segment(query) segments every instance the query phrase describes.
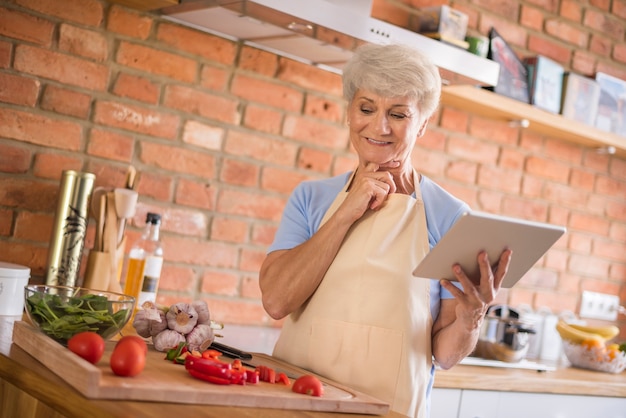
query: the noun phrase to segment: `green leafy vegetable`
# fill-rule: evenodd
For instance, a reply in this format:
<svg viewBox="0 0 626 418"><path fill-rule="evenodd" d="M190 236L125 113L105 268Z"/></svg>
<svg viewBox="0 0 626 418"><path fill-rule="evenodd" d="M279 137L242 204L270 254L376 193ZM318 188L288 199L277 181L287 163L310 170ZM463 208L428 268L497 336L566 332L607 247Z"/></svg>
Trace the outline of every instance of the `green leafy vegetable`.
<svg viewBox="0 0 626 418"><path fill-rule="evenodd" d="M129 309L121 309L113 313L105 296L91 294L80 296L63 297L57 294L47 294L35 293L26 299L27 307L31 316L39 325L42 331L55 340L64 344L76 333L86 331L93 331L106 338L114 334L127 320L129 313Z"/></svg>

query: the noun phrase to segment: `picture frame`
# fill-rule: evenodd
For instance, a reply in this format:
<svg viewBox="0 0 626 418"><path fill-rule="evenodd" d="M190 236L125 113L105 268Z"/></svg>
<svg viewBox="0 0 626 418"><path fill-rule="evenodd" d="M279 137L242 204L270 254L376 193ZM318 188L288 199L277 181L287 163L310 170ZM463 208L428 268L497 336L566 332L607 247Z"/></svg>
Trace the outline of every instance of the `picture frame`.
<svg viewBox="0 0 626 418"><path fill-rule="evenodd" d="M596 128L617 134L626 137L626 81L602 72L597 72L595 78L600 87L600 95L595 124Z"/></svg>
<svg viewBox="0 0 626 418"><path fill-rule="evenodd" d="M525 103L529 103L528 74L526 67L509 45L500 35L495 28L491 28L489 34L489 47L488 58L500 64L500 70L498 83L495 87L489 88L494 92Z"/></svg>
<svg viewBox="0 0 626 418"><path fill-rule="evenodd" d="M546 57L539 55L524 58L523 62L527 69L528 75L530 104L536 107L555 114L559 114L561 110L562 88L564 69L560 64Z"/></svg>
<svg viewBox="0 0 626 418"><path fill-rule="evenodd" d="M561 115L566 118L577 121L590 126L594 126L598 109L600 94L600 84L594 79L571 72L565 72L563 77L562 100Z"/></svg>

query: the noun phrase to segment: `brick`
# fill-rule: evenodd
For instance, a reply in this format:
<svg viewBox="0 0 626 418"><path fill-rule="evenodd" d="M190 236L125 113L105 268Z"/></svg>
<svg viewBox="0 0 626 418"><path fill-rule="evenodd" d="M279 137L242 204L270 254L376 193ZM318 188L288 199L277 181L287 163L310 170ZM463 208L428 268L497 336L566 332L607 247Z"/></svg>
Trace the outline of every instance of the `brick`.
<svg viewBox="0 0 626 418"><path fill-rule="evenodd" d="M238 68L244 70L254 72L264 76L271 77L275 76L278 68L278 56L269 52L258 49L247 45L243 45L239 57Z"/></svg>
<svg viewBox="0 0 626 418"><path fill-rule="evenodd" d="M261 182L261 188L265 190L277 192L285 194L290 194L297 185L303 181L312 179L312 177L300 172L271 167L264 167Z"/></svg>
<svg viewBox="0 0 626 418"><path fill-rule="evenodd" d="M251 272L256 272L260 271L261 265L266 256L264 251L255 250L247 248L243 248L241 252L241 258L239 266L240 270Z"/></svg>
<svg viewBox="0 0 626 418"><path fill-rule="evenodd" d="M592 173L585 171L579 169L574 166L571 170L571 174L570 178L569 183L574 189L580 190L584 190L589 192L593 191L595 181L595 177Z"/></svg>
<svg viewBox="0 0 626 418"><path fill-rule="evenodd" d="M262 295L260 289L258 275L253 276L255 277L244 277L241 284L241 295L243 298L261 300Z"/></svg>
<svg viewBox="0 0 626 418"><path fill-rule="evenodd" d="M518 141L519 133L520 128L515 127L510 125L508 121L496 120L489 118L472 117L471 123L469 125L469 132L472 136L507 145L516 146Z"/></svg>
<svg viewBox="0 0 626 418"><path fill-rule="evenodd" d="M331 125L314 119L292 115L287 115L284 122L282 134L286 137L306 143L338 150L346 149L348 145L348 127Z"/></svg>
<svg viewBox="0 0 626 418"><path fill-rule="evenodd" d="M410 13L405 9L399 7L388 2L376 1L372 1L371 15L376 18L393 24L401 27L408 28L410 24L409 20L410 18Z"/></svg>
<svg viewBox="0 0 626 418"><path fill-rule="evenodd" d="M626 160L616 158L611 160L611 165L609 169L609 173L613 178L621 180L626 180Z"/></svg>
<svg viewBox="0 0 626 418"><path fill-rule="evenodd" d="M601 260L595 257L579 255L575 255L570 258L568 269L580 275L604 279L608 276L610 264L608 261Z"/></svg>
<svg viewBox="0 0 626 418"><path fill-rule="evenodd" d="M12 229L14 214L13 210L0 209L0 236L9 237L12 233Z"/></svg>
<svg viewBox="0 0 626 418"><path fill-rule="evenodd" d="M471 184L476 183L478 170L478 167L476 163L465 161L456 161L450 161L445 170L445 175L447 179L453 180L457 180Z"/></svg>
<svg viewBox="0 0 626 418"><path fill-rule="evenodd" d="M65 115L72 116L82 119L88 119L91 106L91 95L86 94L49 84L45 88L41 100L41 108L50 111Z"/></svg>
<svg viewBox="0 0 626 418"><path fill-rule="evenodd" d="M38 96L41 83L37 80L12 74L0 73L0 101L3 102L23 106L34 107L36 103Z"/></svg>
<svg viewBox="0 0 626 418"><path fill-rule="evenodd" d="M333 166L331 175L333 176L353 170L357 165L358 161L355 155L349 156L336 156Z"/></svg>
<svg viewBox="0 0 626 418"><path fill-rule="evenodd" d="M601 217L595 216L590 216L584 213L575 212L571 214L569 225L573 230L579 230L603 236L607 234L610 226L610 221Z"/></svg>
<svg viewBox="0 0 626 418"><path fill-rule="evenodd" d="M238 251L236 246L229 244L220 243L208 241L200 241L197 239L181 238L169 236L164 236L163 241L164 251L169 261L177 263L186 263L204 266L208 266L224 268L233 268L236 264Z"/></svg>
<svg viewBox="0 0 626 418"><path fill-rule="evenodd" d="M95 106L94 115L94 122L139 133L167 139L172 139L176 138L180 121L178 116L168 113L140 106L108 101L97 101Z"/></svg>
<svg viewBox="0 0 626 418"><path fill-rule="evenodd" d="M548 19L545 23L545 33L546 33L556 38L580 48L586 49L588 44L588 34L586 31L579 29L579 27L557 19Z"/></svg>
<svg viewBox="0 0 626 418"><path fill-rule="evenodd" d="M48 152L39 152L36 155L33 165L33 174L40 178L54 179L59 178L59 174L64 170L72 169L77 171L81 171L83 164L82 160L79 156L59 154Z"/></svg>
<svg viewBox="0 0 626 418"><path fill-rule="evenodd" d="M622 44L615 44L613 48L613 51L611 56L614 60L622 63L626 63L626 45Z"/></svg>
<svg viewBox="0 0 626 418"><path fill-rule="evenodd" d="M223 241L235 243L247 243L250 227L249 222L242 220L227 217L215 216L212 222L211 227L210 240Z"/></svg>
<svg viewBox="0 0 626 418"><path fill-rule="evenodd" d="M28 149L11 145L0 141L0 173L25 174L29 169L33 156L32 152Z"/></svg>
<svg viewBox="0 0 626 418"><path fill-rule="evenodd" d="M511 5L501 1L497 0L479 0L474 3L480 7L506 19L506 20L517 21L519 12L518 7L511 7ZM542 6L544 8L547 6L543 3Z"/></svg>
<svg viewBox="0 0 626 418"><path fill-rule="evenodd" d="M44 46L51 46L54 32L54 24L46 19L17 11L0 7L0 35L10 38L16 39Z"/></svg>
<svg viewBox="0 0 626 418"><path fill-rule="evenodd" d="M150 197L160 201L166 202L171 200L172 196L173 180L171 175L155 174L157 173L147 172L140 172L139 179L137 185L137 189L140 195L141 196Z"/></svg>
<svg viewBox="0 0 626 418"><path fill-rule="evenodd" d="M543 222L547 219L548 207L544 202L523 200L519 198L506 196L503 200L501 212L513 217Z"/></svg>
<svg viewBox="0 0 626 418"><path fill-rule="evenodd" d="M559 12L560 16L575 22L579 23L582 21L583 11L583 6L579 1L575 0L562 0Z"/></svg>
<svg viewBox="0 0 626 418"><path fill-rule="evenodd" d="M495 15L487 14L482 14L480 19L479 30L480 33L488 34L493 26L512 48L518 57L520 56L518 49L522 48L526 49L528 35L528 31L524 28L512 22Z"/></svg>
<svg viewBox="0 0 626 418"><path fill-rule="evenodd" d="M625 25L617 18L612 16L591 8L586 8L583 20L584 26L596 30L617 41L623 41L625 30Z"/></svg>
<svg viewBox="0 0 626 418"><path fill-rule="evenodd" d="M0 201L5 208L17 208L24 210L35 212L43 211L54 212L56 207L59 183L55 184L34 180L23 179L9 176L3 179L0 183ZM57 173L59 178L61 173Z"/></svg>
<svg viewBox="0 0 626 418"><path fill-rule="evenodd" d="M232 185L252 187L257 185L259 180L259 175L260 169L258 165L243 161L239 161L228 158L224 158L222 162L221 172L219 177L222 182Z"/></svg>
<svg viewBox="0 0 626 418"><path fill-rule="evenodd" d="M547 179L563 183L567 183L570 173L570 166L547 158L536 156L529 156L526 162L526 171L531 174Z"/></svg>
<svg viewBox="0 0 626 418"><path fill-rule="evenodd" d="M310 116L330 121L331 122L340 123L344 120L345 110L343 103L324 97L313 94L307 94L305 101L304 114Z"/></svg>
<svg viewBox="0 0 626 418"><path fill-rule="evenodd" d="M293 112L299 112L303 105L304 96L302 92L281 83L255 78L241 74L236 74L231 85L231 93L237 96L252 102L261 103L278 108Z"/></svg>
<svg viewBox="0 0 626 418"><path fill-rule="evenodd" d="M222 92L226 91L228 87L228 83L230 79L230 74L228 70L207 65L204 65L201 70L200 79L200 86L213 91Z"/></svg>
<svg viewBox="0 0 626 418"><path fill-rule="evenodd" d="M212 317L219 318L228 318L228 323L236 325L251 325L268 324L272 321L263 308L259 301L254 301L238 299L210 299L209 304L211 311Z"/></svg>
<svg viewBox="0 0 626 418"><path fill-rule="evenodd" d="M279 57L279 66L276 77L280 80L291 83L306 89L312 89L342 98L343 89L340 75L307 64L282 57Z"/></svg>
<svg viewBox="0 0 626 418"><path fill-rule="evenodd" d="M0 108L0 137L4 137L38 145L48 146L49 147L76 151L80 148L82 135L82 129L80 125L69 121L51 119L41 115L37 114L18 111L6 108Z"/></svg>
<svg viewBox="0 0 626 418"><path fill-rule="evenodd" d="M467 132L470 115L468 112L456 109L449 107L444 107L441 113L441 119L440 126L445 129L457 132L461 132L463 133Z"/></svg>
<svg viewBox="0 0 626 418"><path fill-rule="evenodd" d="M486 188L507 193L519 194L521 189L522 173L518 171L509 170L496 167L489 167L482 164L478 170L477 182L476 184L480 187L486 187Z"/></svg>
<svg viewBox="0 0 626 418"><path fill-rule="evenodd" d="M26 45L18 45L15 50L14 66L16 70L37 76L54 80L66 84L81 87L98 91L105 91L109 75L109 69L107 66L88 61L81 58L71 56Z"/></svg>
<svg viewBox="0 0 626 418"><path fill-rule="evenodd" d="M598 256L598 257L616 261L618 262L623 261L624 251L624 246L622 242L610 242L600 239L596 239L594 242L592 255Z"/></svg>
<svg viewBox="0 0 626 418"><path fill-rule="evenodd" d="M131 163L134 151L134 138L131 136L96 128L91 130L87 146L87 154L113 160Z"/></svg>
<svg viewBox="0 0 626 418"><path fill-rule="evenodd" d="M169 231L177 234L194 237L206 237L208 229L208 221L207 216L203 213L194 209L170 207L171 208L161 208L156 210L162 215L162 224L161 229L165 232ZM145 214L143 214L142 219L146 219Z"/></svg>
<svg viewBox="0 0 626 418"><path fill-rule="evenodd" d="M501 151L498 164L500 167L515 170L523 170L524 160L525 162L525 154L518 149L517 148L513 149L503 148Z"/></svg>
<svg viewBox="0 0 626 418"><path fill-rule="evenodd" d="M587 195L578 190L572 188L566 185L558 184L549 182L551 183L545 183L543 187L542 197L551 201L558 202L563 205L570 205L579 208L584 208L586 204Z"/></svg>
<svg viewBox="0 0 626 418"><path fill-rule="evenodd" d="M54 215L35 213L27 211L22 211L17 214L15 225L15 229L13 235L15 239L31 241L48 243L53 229Z"/></svg>
<svg viewBox="0 0 626 418"><path fill-rule="evenodd" d="M278 134L281 128L283 117L283 113L274 109L263 106L259 106L251 103L246 106L243 122L243 125L258 131L274 134Z"/></svg>
<svg viewBox="0 0 626 418"><path fill-rule="evenodd" d="M544 37L529 35L528 40L528 49L534 53L545 56L559 63L566 63L571 60L572 52L570 47L564 46L560 43Z"/></svg>
<svg viewBox="0 0 626 418"><path fill-rule="evenodd" d="M159 293L162 293L161 290L191 293L195 290L196 286L195 285L196 281L194 269L190 267L185 267L171 266L166 263L162 269L161 276L159 283Z"/></svg>
<svg viewBox="0 0 626 418"><path fill-rule="evenodd" d="M95 187L114 188L123 186L127 175L127 165L121 165L118 163L96 159L90 159L86 167L84 167L84 171L90 172L96 175ZM168 182L164 181L162 183L162 187L166 187ZM140 190L139 195L144 194ZM142 176L138 173L139 179Z"/></svg>
<svg viewBox="0 0 626 418"><path fill-rule="evenodd" d="M522 185L521 196L534 199L541 198L543 193L543 188L545 181L544 179L540 179L534 176L528 174L523 176Z"/></svg>
<svg viewBox="0 0 626 418"><path fill-rule="evenodd" d="M166 88L164 95L163 105L175 109L219 121L234 124L238 124L241 117L239 106L239 102L235 99L201 91L194 88L182 86L169 85Z"/></svg>
<svg viewBox="0 0 626 418"><path fill-rule="evenodd" d="M63 20L67 20L91 26L99 26L103 20L103 3L96 0L64 0L62 3L55 0L15 0L15 3L41 13L54 16Z"/></svg>
<svg viewBox="0 0 626 418"><path fill-rule="evenodd" d="M183 51L203 58L212 61L216 61L225 65L234 65L237 52L237 46L236 42L210 34L193 29L170 23L160 22L157 28L157 39L179 51Z"/></svg>
<svg viewBox="0 0 626 418"><path fill-rule="evenodd" d="M2 259L16 264L27 266L31 269L31 279L37 277L42 277L45 273L47 269L47 253L48 245L29 243L4 241L0 241L0 254L2 254Z"/></svg>
<svg viewBox="0 0 626 418"><path fill-rule="evenodd" d="M0 41L0 68L9 68L11 59L12 51L12 44L11 44L7 42Z"/></svg>
<svg viewBox="0 0 626 418"><path fill-rule="evenodd" d="M626 19L626 1L621 0L617 0L613 2L611 12L616 16L622 19Z"/></svg>
<svg viewBox="0 0 626 418"><path fill-rule="evenodd" d="M626 204L613 200L608 200L606 206L606 216L615 220L624 222L626 219Z"/></svg>
<svg viewBox="0 0 626 418"><path fill-rule="evenodd" d="M209 210L213 210L215 206L215 202L217 193L216 189L206 182L199 182L186 179L180 178L176 187L175 202L179 204Z"/></svg>
<svg viewBox="0 0 626 418"><path fill-rule="evenodd" d="M215 157L206 153L200 152L196 150L183 149L176 146L170 146L157 144L144 141L141 143L140 156L142 163L150 165L154 167L162 168L173 172L191 174L206 178L215 178Z"/></svg>
<svg viewBox="0 0 626 418"><path fill-rule="evenodd" d="M227 133L224 151L228 154L251 158L268 163L284 166L292 166L295 164L297 152L297 146L286 141L269 138L249 133L230 130Z"/></svg>
<svg viewBox="0 0 626 418"><path fill-rule="evenodd" d="M219 271L207 270L203 275L201 279L201 286L200 291L203 293L209 293L214 295L231 296L239 296L239 279L238 275L231 273ZM210 309L214 318L213 310L211 304Z"/></svg>
<svg viewBox="0 0 626 418"><path fill-rule="evenodd" d="M148 78L134 75L123 72L120 72L114 84L112 92L118 96L125 97L151 104L157 104L160 96L160 85Z"/></svg>
<svg viewBox="0 0 626 418"><path fill-rule="evenodd" d="M610 0L590 0L590 4L595 7L607 12L610 10Z"/></svg>
<svg viewBox="0 0 626 418"><path fill-rule="evenodd" d="M216 207L218 213L228 215L245 216L256 219L279 221L281 215L285 204L285 200L281 198L266 195L252 191L248 192L225 189L220 191Z"/></svg>
<svg viewBox="0 0 626 418"><path fill-rule="evenodd" d="M220 150L222 146L223 138L225 135L224 128L215 126L207 125L193 120L189 120L185 124L182 138L183 142L211 150Z"/></svg>
<svg viewBox="0 0 626 418"><path fill-rule="evenodd" d="M536 8L527 6L525 5L521 5L520 24L536 31L542 31L544 22L544 15L543 11Z"/></svg>
<svg viewBox="0 0 626 418"><path fill-rule="evenodd" d="M596 180L596 192L606 196L610 196L618 198L623 198L626 194L626 183L610 177L609 176L599 175Z"/></svg>
<svg viewBox="0 0 626 418"><path fill-rule="evenodd" d="M298 160L298 167L307 170L312 170L321 173L330 173L333 158L333 154L326 151L316 149L307 147L303 147L301 148Z"/></svg>
<svg viewBox="0 0 626 418"><path fill-rule="evenodd" d="M584 148L576 144L564 141L560 139L552 140L554 139L546 139L544 151L547 158L553 157L558 160L567 162L577 166L579 166L581 162Z"/></svg>
<svg viewBox="0 0 626 418"><path fill-rule="evenodd" d="M277 227L276 225L260 224L252 224L252 236L250 242L254 245L261 246L266 248L273 242Z"/></svg>
<svg viewBox="0 0 626 418"><path fill-rule="evenodd" d="M189 83L196 81L198 69L198 63L191 59L172 53L142 45L122 41L119 45L116 58L116 62L122 65L159 76L162 76Z"/></svg>
<svg viewBox="0 0 626 418"><path fill-rule="evenodd" d="M106 60L109 55L107 40L102 34L94 31L76 27L68 24L62 23L59 28L59 50L90 59L99 62Z"/></svg>
<svg viewBox="0 0 626 418"><path fill-rule="evenodd" d="M583 75L589 75L594 74L595 71L596 59L590 52L577 50L573 54L571 67L573 71Z"/></svg>
<svg viewBox="0 0 626 418"><path fill-rule="evenodd" d="M448 140L448 149L451 156L456 156L470 161L494 164L497 160L499 152L498 146L462 136L451 135Z"/></svg>
<svg viewBox="0 0 626 418"><path fill-rule="evenodd" d="M432 150L444 151L446 144L446 135L440 131L436 131L432 129L427 129L423 136L417 141L417 147Z"/></svg>
<svg viewBox="0 0 626 418"><path fill-rule="evenodd" d="M612 47L612 42L608 39L601 36L591 35L591 40L589 46L589 51L595 55L602 57L608 57L611 55Z"/></svg>
<svg viewBox="0 0 626 418"><path fill-rule="evenodd" d="M151 32L153 24L153 20L151 17L143 15L136 11L116 5L113 5L109 10L107 22L107 27L108 31L143 40L147 39Z"/></svg>
<svg viewBox="0 0 626 418"><path fill-rule="evenodd" d="M553 312L559 312L568 311L572 312L576 311L576 305L578 296L574 294L568 295L564 295L560 292L555 293L540 293L536 294L535 301L536 306L545 306L550 307Z"/></svg>

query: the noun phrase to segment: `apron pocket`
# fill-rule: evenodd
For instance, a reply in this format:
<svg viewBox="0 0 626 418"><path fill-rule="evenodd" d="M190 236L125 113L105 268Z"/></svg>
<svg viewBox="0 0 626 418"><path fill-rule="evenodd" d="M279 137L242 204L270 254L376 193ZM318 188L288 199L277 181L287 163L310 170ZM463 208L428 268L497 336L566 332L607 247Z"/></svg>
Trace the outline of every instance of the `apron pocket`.
<svg viewBox="0 0 626 418"><path fill-rule="evenodd" d="M389 403L393 402L395 394L399 372L403 342L403 333L398 330L332 320L314 319L312 325L309 352L310 364L316 373Z"/></svg>

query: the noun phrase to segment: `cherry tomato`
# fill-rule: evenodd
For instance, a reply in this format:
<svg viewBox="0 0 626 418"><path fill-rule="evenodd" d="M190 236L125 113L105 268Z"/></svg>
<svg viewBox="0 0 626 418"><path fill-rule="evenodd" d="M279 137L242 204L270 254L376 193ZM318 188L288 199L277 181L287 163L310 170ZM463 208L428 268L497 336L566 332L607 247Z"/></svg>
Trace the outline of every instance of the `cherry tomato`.
<svg viewBox="0 0 626 418"><path fill-rule="evenodd" d="M139 345L142 349L145 355L147 355L148 348L146 343L144 339L139 336L135 335L126 335L128 336L124 336L116 343L116 347L117 347L123 344L130 343L134 343Z"/></svg>
<svg viewBox="0 0 626 418"><path fill-rule="evenodd" d="M292 391L298 393L310 395L319 397L323 396L324 390L323 386L320 380L316 377L312 375L303 375L297 378L292 387Z"/></svg>
<svg viewBox="0 0 626 418"><path fill-rule="evenodd" d="M146 353L141 345L137 343L129 342L127 343L117 344L111 355L110 362L110 366L113 373L119 376L130 377L136 376L143 371L146 361Z"/></svg>
<svg viewBox="0 0 626 418"><path fill-rule="evenodd" d="M87 331L76 334L68 340L68 349L90 363L95 364L101 359L105 348L105 343L103 338L95 332Z"/></svg>

